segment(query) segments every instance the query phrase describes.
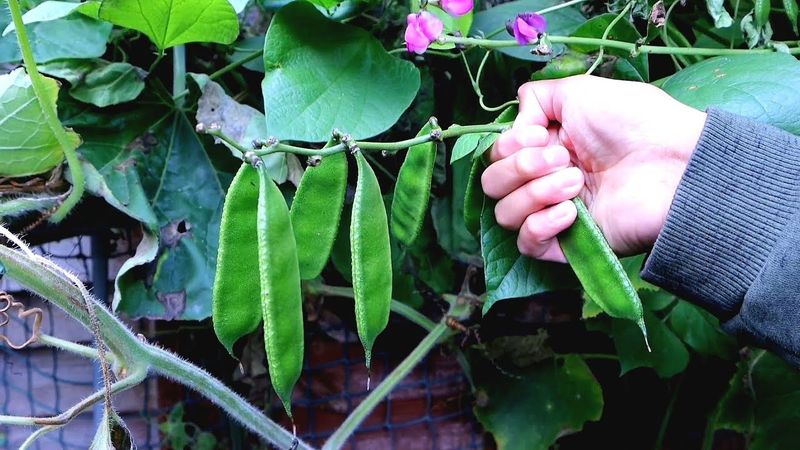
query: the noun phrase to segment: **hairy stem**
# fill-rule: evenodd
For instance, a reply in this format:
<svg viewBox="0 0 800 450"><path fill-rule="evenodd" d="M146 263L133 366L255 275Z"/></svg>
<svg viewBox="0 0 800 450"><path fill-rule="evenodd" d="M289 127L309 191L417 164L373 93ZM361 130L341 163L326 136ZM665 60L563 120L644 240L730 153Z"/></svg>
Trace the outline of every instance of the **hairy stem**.
<svg viewBox="0 0 800 450"><path fill-rule="evenodd" d="M405 378L408 374L430 351L449 330L445 323L438 323L418 345L377 387L371 394L367 396L349 416L323 446L322 450L337 450L343 447L356 428L361 424L380 402L384 400L400 381Z"/></svg>
<svg viewBox="0 0 800 450"><path fill-rule="evenodd" d="M59 222L65 218L81 199L85 190L85 176L76 151L72 146L53 106L55 99L50 99L46 89L45 82L38 70L25 26L23 22L22 15L18 0L7 0L17 36L19 46L26 69L31 80L31 84L47 124L62 149L72 176L73 186L68 196L50 219L54 222Z"/></svg>
<svg viewBox="0 0 800 450"><path fill-rule="evenodd" d="M649 54L672 54L710 56L776 53L776 49L736 49L714 48L693 48L645 45L639 45L635 43L607 39L569 36L548 36L549 42L554 43L600 46L625 50L635 55L640 53ZM439 37L439 43L450 43L468 46L476 46L489 49L516 47L521 45L514 40L496 40L466 37L447 36ZM789 54L800 54L800 47L789 47ZM534 46L539 44L532 44L528 46Z"/></svg>
<svg viewBox="0 0 800 450"><path fill-rule="evenodd" d="M184 360L169 352L154 346L147 346L148 358L155 372L194 390L207 398L222 408L233 418L252 432L267 441L282 449L294 448L304 450L312 450L310 446L298 440L290 433L264 415L262 411L253 406L221 382L200 368Z"/></svg>
<svg viewBox="0 0 800 450"><path fill-rule="evenodd" d="M99 355L96 349L83 345L78 344L71 341L64 340L47 334L39 334L37 341L38 342L45 345L72 353L90 359L98 359ZM108 359L115 362L116 358L113 354L107 354Z"/></svg>
<svg viewBox="0 0 800 450"><path fill-rule="evenodd" d="M158 373L199 392L259 436L283 448L290 448L295 441L293 436L219 381L200 368L167 351L139 339L104 306L90 297L101 325L102 337L111 351L117 355L128 368L147 367ZM0 263L6 270L6 274L30 290L57 305L87 328L91 329L91 324L81 291L64 274L58 273L43 265L32 254L0 245ZM0 423L31 425L32 418L0 417ZM312 448L299 441L296 448L305 450ZM134 380L127 378L119 382ZM36 424L45 424L37 420ZM103 391L97 391L101 396Z"/></svg>

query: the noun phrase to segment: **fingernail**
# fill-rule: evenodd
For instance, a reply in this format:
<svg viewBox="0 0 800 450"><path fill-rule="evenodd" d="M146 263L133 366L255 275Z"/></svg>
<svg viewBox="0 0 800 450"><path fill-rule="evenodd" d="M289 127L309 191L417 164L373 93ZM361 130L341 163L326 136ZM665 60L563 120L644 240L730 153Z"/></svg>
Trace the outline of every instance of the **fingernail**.
<svg viewBox="0 0 800 450"><path fill-rule="evenodd" d="M567 218L571 215L571 206L568 202L564 202L550 208L548 212L548 216L551 221L557 222L561 222Z"/></svg>
<svg viewBox="0 0 800 450"><path fill-rule="evenodd" d="M564 147L556 146L552 146L550 147L546 147L542 152L542 157L547 165L550 167L557 167L566 166L569 164L570 160L568 151Z"/></svg>
<svg viewBox="0 0 800 450"><path fill-rule="evenodd" d="M519 144L524 147L541 146L546 144L548 136L548 132L544 127L536 126L525 126L516 131L516 138Z"/></svg>

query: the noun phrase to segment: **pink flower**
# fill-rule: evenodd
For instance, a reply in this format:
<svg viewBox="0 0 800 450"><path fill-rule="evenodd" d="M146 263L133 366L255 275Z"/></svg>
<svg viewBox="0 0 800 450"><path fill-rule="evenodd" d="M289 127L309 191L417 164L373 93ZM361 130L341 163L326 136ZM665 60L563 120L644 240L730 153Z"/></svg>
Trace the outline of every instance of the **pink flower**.
<svg viewBox="0 0 800 450"><path fill-rule="evenodd" d="M535 13L528 12L519 14L513 21L507 21L506 28L508 33L515 37L515 38L520 45L527 45L537 42L540 35L546 31L547 25L546 19L542 16Z"/></svg>
<svg viewBox="0 0 800 450"><path fill-rule="evenodd" d="M440 4L441 8L449 14L456 17L464 15L468 13L473 9L474 5L473 0L440 0Z"/></svg>
<svg viewBox="0 0 800 450"><path fill-rule="evenodd" d="M407 48L409 52L413 52L418 54L422 54L427 50L428 46L440 36L443 30L443 23L434 15L426 11L409 14L407 18L407 27L405 33L405 39Z"/></svg>

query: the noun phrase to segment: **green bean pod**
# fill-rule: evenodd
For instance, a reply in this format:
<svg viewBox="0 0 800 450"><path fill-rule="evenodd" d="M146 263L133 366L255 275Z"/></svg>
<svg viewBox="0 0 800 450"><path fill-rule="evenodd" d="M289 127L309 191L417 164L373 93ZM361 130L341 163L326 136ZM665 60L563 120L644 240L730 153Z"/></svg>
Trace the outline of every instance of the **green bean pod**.
<svg viewBox="0 0 800 450"><path fill-rule="evenodd" d="M477 158L472 162L465 192L463 214L465 225L468 231L474 236L478 236L480 232L480 227L481 213L483 208L484 196L481 184L481 176L485 168L485 164L483 158Z"/></svg>
<svg viewBox="0 0 800 450"><path fill-rule="evenodd" d="M429 202L432 180L436 157L436 142L428 142L413 146L408 149L406 157L398 175L391 210L391 229L394 236L402 243L409 245L416 239L422 227ZM433 129L433 124L429 122L423 127L418 136L429 135Z"/></svg>
<svg viewBox="0 0 800 450"><path fill-rule="evenodd" d="M798 34L798 14L800 10L798 7L798 4L796 0L783 0L783 6L787 17L790 23L795 34Z"/></svg>
<svg viewBox="0 0 800 450"><path fill-rule="evenodd" d="M347 186L347 175L348 169L346 155L342 152L323 157L316 167L310 166L306 169L292 203L290 215L296 243L301 279L313 279L320 275L330 255L339 225Z"/></svg>
<svg viewBox="0 0 800 450"><path fill-rule="evenodd" d="M769 20L769 16L771 12L771 0L754 0L754 17L757 28L762 28L767 24Z"/></svg>
<svg viewBox="0 0 800 450"><path fill-rule="evenodd" d="M256 225L256 212L259 188L258 173L248 164L242 164L231 184L225 198L221 222L218 254L212 300L212 320L215 333L228 352L233 356L233 346L239 338L253 332L262 320L259 296L260 285L257 270L259 257L257 248L253 243L257 236Z"/></svg>
<svg viewBox="0 0 800 450"><path fill-rule="evenodd" d="M387 215L377 178L361 152L355 152L358 170L358 179L352 209L350 234L352 269L352 278L354 293L356 318L358 333L365 351L366 365L370 368L373 345L377 337L386 327L389 319L392 289L392 264Z"/></svg>
<svg viewBox="0 0 800 450"><path fill-rule="evenodd" d="M619 260L613 252L599 228L594 221L582 200L576 197L573 201L578 212L575 224L558 235L558 241L563 252L582 285L587 295L605 312L613 317L632 320L639 326L647 343L647 333L644 321L642 304L636 291Z"/></svg>
<svg viewBox="0 0 800 450"><path fill-rule="evenodd" d="M294 386L302 372L304 349L304 326L303 319L301 285L296 247L287 205L281 192L262 164L258 169L259 179L259 189L257 223L259 273L261 292L261 306L264 323L264 336L270 380L287 413L291 418L291 399Z"/></svg>

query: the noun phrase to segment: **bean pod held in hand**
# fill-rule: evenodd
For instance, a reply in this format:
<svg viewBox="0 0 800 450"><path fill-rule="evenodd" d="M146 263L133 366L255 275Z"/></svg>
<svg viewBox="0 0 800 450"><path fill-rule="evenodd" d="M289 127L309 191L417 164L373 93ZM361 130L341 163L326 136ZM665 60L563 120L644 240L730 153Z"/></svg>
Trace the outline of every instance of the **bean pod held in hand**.
<svg viewBox="0 0 800 450"><path fill-rule="evenodd" d="M304 350L304 330L301 287L296 247L287 205L281 192L262 164L257 169L259 177L259 188L257 226L260 283L261 289L261 305L264 322L264 334L270 380L276 392L283 403L287 413L291 418L291 399L293 388L302 371Z"/></svg>
<svg viewBox="0 0 800 450"><path fill-rule="evenodd" d="M402 243L409 245L416 239L422 227L429 202L432 179L436 157L436 143L432 141L416 145L408 149L406 157L398 175L391 211L391 227L393 235ZM431 121L423 127L418 136L429 135L435 128L435 120L431 118Z"/></svg>
<svg viewBox="0 0 800 450"><path fill-rule="evenodd" d="M321 273L329 257L339 226L347 184L347 161L345 153L338 153L323 157L318 166L309 166L303 176L292 204L290 215L297 247L300 275L302 279L313 279Z"/></svg>
<svg viewBox="0 0 800 450"><path fill-rule="evenodd" d="M377 337L385 328L389 320L392 289L392 267L390 243L386 211L377 178L360 151L355 153L358 170L358 179L352 209L350 234L352 266L352 279L354 291L357 327L360 339L365 350L366 364L369 369L371 362L372 348Z"/></svg>
<svg viewBox="0 0 800 450"><path fill-rule="evenodd" d="M227 192L224 203L220 231L220 238L212 301L212 318L215 334L228 351L233 357L233 346L239 338L253 332L261 321L261 310L259 298L260 286L258 271L258 261L256 215L259 187L258 173L253 167L246 163L241 166Z"/></svg>
<svg viewBox="0 0 800 450"><path fill-rule="evenodd" d="M647 343L647 334L643 317L642 305L637 293L620 262L611 249L601 231L592 218L582 200L576 197L573 201L578 211L576 220L572 226L558 235L558 241L563 252L582 285L587 295L605 312L613 317L632 320L639 326Z"/></svg>

